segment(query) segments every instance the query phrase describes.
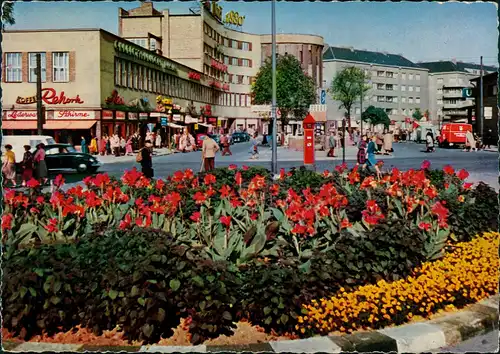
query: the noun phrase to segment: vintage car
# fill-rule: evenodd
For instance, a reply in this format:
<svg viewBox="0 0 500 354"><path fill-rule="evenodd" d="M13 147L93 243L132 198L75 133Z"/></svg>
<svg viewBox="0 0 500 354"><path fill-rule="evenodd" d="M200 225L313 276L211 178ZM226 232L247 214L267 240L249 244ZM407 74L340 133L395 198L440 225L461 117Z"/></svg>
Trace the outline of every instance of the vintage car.
<svg viewBox="0 0 500 354"><path fill-rule="evenodd" d="M51 144L45 146L46 155L45 159L49 172L58 171L71 171L75 170L79 173L89 172L90 173L94 173L104 164L93 156L89 154L80 152L75 149L73 145L69 144Z"/></svg>

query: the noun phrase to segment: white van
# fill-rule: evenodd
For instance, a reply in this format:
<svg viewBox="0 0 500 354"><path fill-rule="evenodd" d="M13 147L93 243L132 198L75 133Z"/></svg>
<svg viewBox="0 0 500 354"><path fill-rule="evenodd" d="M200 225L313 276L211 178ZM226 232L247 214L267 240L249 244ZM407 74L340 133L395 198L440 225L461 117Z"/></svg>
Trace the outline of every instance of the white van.
<svg viewBox="0 0 500 354"><path fill-rule="evenodd" d="M24 136L4 135L2 138L2 156L5 151L4 146L8 144L12 145L15 155L16 159L16 163L22 162L24 153L25 152L24 145L31 145L31 152L34 153L38 144L43 143L46 145L55 144L54 138L50 136L42 136L36 135Z"/></svg>

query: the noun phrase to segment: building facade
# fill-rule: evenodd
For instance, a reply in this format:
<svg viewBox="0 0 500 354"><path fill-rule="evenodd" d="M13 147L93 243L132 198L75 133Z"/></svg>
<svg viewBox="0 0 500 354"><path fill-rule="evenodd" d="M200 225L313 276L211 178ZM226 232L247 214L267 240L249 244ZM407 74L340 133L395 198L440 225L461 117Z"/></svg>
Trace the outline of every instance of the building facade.
<svg viewBox="0 0 500 354"><path fill-rule="evenodd" d="M154 8L152 3L143 2L139 8L129 10L119 9L119 35L128 40L137 43L147 49L156 51L162 55L199 71L210 78L212 85L223 92L219 107L222 116L228 119L232 128L242 128L251 131L267 131L267 125L262 118L264 112L252 112L251 87L262 63L270 53L270 36L246 33L239 30L244 22L244 16L234 11L225 12L219 3L206 1L197 10L187 14L172 14L167 10L159 11ZM322 79L321 53L323 46L323 37L303 35L278 35L278 53L289 53L297 56L303 65L304 70L309 73L319 84Z"/></svg>
<svg viewBox="0 0 500 354"><path fill-rule="evenodd" d="M468 123L473 124L475 133L476 132L480 137L482 134L484 143L488 145L498 145L498 122L499 118L498 103L498 72L494 72L483 76L483 104L484 114L483 127L481 127L480 116L479 111L480 113L480 78L478 77L471 80L472 85L474 86L473 93L475 100L475 112L478 112L473 120L471 116Z"/></svg>
<svg viewBox="0 0 500 354"><path fill-rule="evenodd" d="M217 104L222 101L221 91L210 85L210 79L200 72L148 50L101 29L73 29L69 30L41 30L5 31L3 37L2 87L3 91L3 134L32 134L36 132L37 123L36 100L36 53L40 53L42 60L42 96L46 121L43 129L50 135L54 135L57 141L78 143L81 137L109 135L117 132L124 136L128 136L150 124L156 127L163 121L168 125L173 123L168 121L183 121L183 124L221 125L217 120ZM204 119L216 118L215 122L195 120L180 116L190 105L210 111ZM157 108L157 96L167 97L177 108L177 112L166 112Z"/></svg>
<svg viewBox="0 0 500 354"><path fill-rule="evenodd" d="M454 61L440 61L436 62L426 62L418 63L418 65L429 70L429 110L433 119L437 125L443 122L466 122L468 114L468 109L475 108L474 97L463 97L463 89L472 88L471 80L480 75L481 68L479 65ZM483 66L483 73L497 72L497 68L489 66Z"/></svg>
<svg viewBox="0 0 500 354"><path fill-rule="evenodd" d="M428 70L417 65L400 55L339 47L328 47L323 54L323 89L329 89L336 74L345 68L354 66L363 70L368 77L367 83L371 88L363 98L363 111L370 105L384 109L392 121L402 122L413 114L418 107L423 114L428 107ZM328 120L339 121L345 116L345 110L339 108L341 103L333 100L330 95L327 95L327 110ZM359 101L353 105L351 113L351 126L356 127L361 119L361 105Z"/></svg>

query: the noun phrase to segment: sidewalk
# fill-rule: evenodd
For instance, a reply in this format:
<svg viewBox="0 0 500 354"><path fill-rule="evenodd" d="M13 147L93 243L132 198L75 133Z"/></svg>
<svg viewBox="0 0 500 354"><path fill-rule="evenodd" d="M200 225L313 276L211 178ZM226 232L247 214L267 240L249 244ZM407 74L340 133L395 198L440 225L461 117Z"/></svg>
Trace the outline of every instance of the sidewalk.
<svg viewBox="0 0 500 354"><path fill-rule="evenodd" d="M97 159L105 164L110 164L124 162L135 162L137 152L134 152L134 154L129 156L121 156L117 157L113 155L96 156ZM160 148L162 149L154 149L153 156L153 157L169 155L173 153L175 153L169 149L165 148Z"/></svg>

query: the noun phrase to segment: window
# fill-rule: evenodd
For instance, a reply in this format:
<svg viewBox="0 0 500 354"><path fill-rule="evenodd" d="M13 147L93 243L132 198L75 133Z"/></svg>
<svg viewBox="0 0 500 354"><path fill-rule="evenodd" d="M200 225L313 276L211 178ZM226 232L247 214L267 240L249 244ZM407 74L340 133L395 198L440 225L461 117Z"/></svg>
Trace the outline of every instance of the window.
<svg viewBox="0 0 500 354"><path fill-rule="evenodd" d="M437 78L437 83L438 85L442 85L443 83L443 78Z"/></svg>
<svg viewBox="0 0 500 354"><path fill-rule="evenodd" d="M233 58L235 57L231 58L231 65L238 66L238 58Z"/></svg>
<svg viewBox="0 0 500 354"><path fill-rule="evenodd" d="M384 71L377 71L377 76L379 77L383 77L384 75Z"/></svg>
<svg viewBox="0 0 500 354"><path fill-rule="evenodd" d="M413 97L409 97L408 99L408 103L413 103Z"/></svg>
<svg viewBox="0 0 500 354"><path fill-rule="evenodd" d="M37 67L36 58L36 54L39 54L37 53L29 53L29 82L36 82L37 78L36 71ZM44 53L39 53L41 57L41 69L42 71L41 76L42 82L46 82L46 53L42 52Z"/></svg>
<svg viewBox="0 0 500 354"><path fill-rule="evenodd" d="M153 89L152 70L148 69L147 68L147 73L148 85L147 89L148 91L152 91Z"/></svg>
<svg viewBox="0 0 500 354"><path fill-rule="evenodd" d="M402 80L406 80L406 73L402 73L401 76L402 76Z"/></svg>
<svg viewBox="0 0 500 354"><path fill-rule="evenodd" d="M372 86L373 84L373 89L377 89L377 84L373 83Z"/></svg>
<svg viewBox="0 0 500 354"><path fill-rule="evenodd" d="M229 42L228 38L224 38L223 42L224 46L229 47Z"/></svg>
<svg viewBox="0 0 500 354"><path fill-rule="evenodd" d="M127 86L127 72L128 74L127 66L126 62L124 62L120 60L121 72L121 85L126 86Z"/></svg>
<svg viewBox="0 0 500 354"><path fill-rule="evenodd" d="M147 39L141 38L133 38L131 39L127 39L131 42L142 47L147 49L148 47L148 43Z"/></svg>
<svg viewBox="0 0 500 354"><path fill-rule="evenodd" d="M386 77L391 78L393 78L393 72L386 72Z"/></svg>
<svg viewBox="0 0 500 354"><path fill-rule="evenodd" d="M121 63L120 59L116 58L115 59L115 85L121 85Z"/></svg>
<svg viewBox="0 0 500 354"><path fill-rule="evenodd" d="M413 92L413 86L409 86L408 89L409 92Z"/></svg>
<svg viewBox="0 0 500 354"><path fill-rule="evenodd" d="M244 76L242 75L238 75L237 78L238 81L236 82L239 84L243 84L243 80Z"/></svg>
<svg viewBox="0 0 500 354"><path fill-rule="evenodd" d="M442 105L443 103L443 99L437 99L437 103L438 105Z"/></svg>
<svg viewBox="0 0 500 354"><path fill-rule="evenodd" d="M392 91L393 89L393 85L391 84L387 84L386 86L386 90L388 90Z"/></svg>
<svg viewBox="0 0 500 354"><path fill-rule="evenodd" d="M242 42L242 50L249 51L249 43L247 42Z"/></svg>
<svg viewBox="0 0 500 354"><path fill-rule="evenodd" d="M377 96L373 96L373 101L376 102L377 100Z"/></svg>
<svg viewBox="0 0 500 354"><path fill-rule="evenodd" d="M386 98L386 102L393 102L393 98L391 96L387 96Z"/></svg>
<svg viewBox="0 0 500 354"><path fill-rule="evenodd" d="M416 86L415 90L416 88L416 92L420 92L420 86Z"/></svg>
<svg viewBox="0 0 500 354"><path fill-rule="evenodd" d="M384 86L386 85L383 84L377 84L377 89L380 90L384 90Z"/></svg>
<svg viewBox="0 0 500 354"><path fill-rule="evenodd" d="M438 88L437 91L438 94L442 94L443 91L442 88Z"/></svg>
<svg viewBox="0 0 500 354"><path fill-rule="evenodd" d="M394 109L396 108L392 109L392 110L391 114L394 115L398 114L398 109Z"/></svg>
<svg viewBox="0 0 500 354"><path fill-rule="evenodd" d="M415 76L415 80L419 81L420 79L420 74L416 74Z"/></svg>
<svg viewBox="0 0 500 354"><path fill-rule="evenodd" d="M401 101L402 103L406 103L406 97L401 97Z"/></svg>
<svg viewBox="0 0 500 354"><path fill-rule="evenodd" d="M415 103L419 104L420 102L420 97L416 97L415 99Z"/></svg>
<svg viewBox="0 0 500 354"><path fill-rule="evenodd" d="M69 82L69 52L53 52L53 82Z"/></svg>
<svg viewBox="0 0 500 354"><path fill-rule="evenodd" d="M22 82L22 53L6 53L6 82Z"/></svg>
<svg viewBox="0 0 500 354"><path fill-rule="evenodd" d="M224 57L224 64L229 65L229 57L225 56Z"/></svg>
<svg viewBox="0 0 500 354"><path fill-rule="evenodd" d="M401 91L404 92L406 91L406 86L404 85L401 86Z"/></svg>
<svg viewBox="0 0 500 354"><path fill-rule="evenodd" d="M377 101L380 102L385 102L385 97L383 96L377 96Z"/></svg>
<svg viewBox="0 0 500 354"><path fill-rule="evenodd" d="M413 80L413 74L409 74L408 77L409 80Z"/></svg>
<svg viewBox="0 0 500 354"><path fill-rule="evenodd" d="M231 47L235 49L238 49L238 41L236 40L232 40L231 43L232 44Z"/></svg>
<svg viewBox="0 0 500 354"><path fill-rule="evenodd" d="M156 39L152 38L150 38L149 43L149 48L151 51L155 51L156 49Z"/></svg>
<svg viewBox="0 0 500 354"><path fill-rule="evenodd" d="M396 103L398 102L398 97L396 96L393 97L393 102Z"/></svg>
<svg viewBox="0 0 500 354"><path fill-rule="evenodd" d="M132 88L133 86L133 80L132 65L129 61L127 64L128 69L127 70L127 87Z"/></svg>
<svg viewBox="0 0 500 354"><path fill-rule="evenodd" d="M242 59L242 66L247 67L251 66L250 65L250 63L248 59Z"/></svg>

